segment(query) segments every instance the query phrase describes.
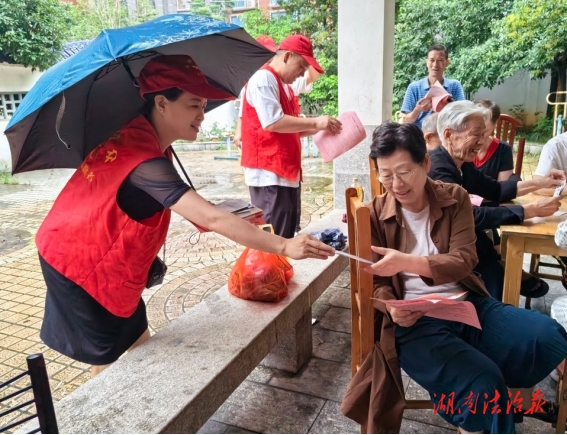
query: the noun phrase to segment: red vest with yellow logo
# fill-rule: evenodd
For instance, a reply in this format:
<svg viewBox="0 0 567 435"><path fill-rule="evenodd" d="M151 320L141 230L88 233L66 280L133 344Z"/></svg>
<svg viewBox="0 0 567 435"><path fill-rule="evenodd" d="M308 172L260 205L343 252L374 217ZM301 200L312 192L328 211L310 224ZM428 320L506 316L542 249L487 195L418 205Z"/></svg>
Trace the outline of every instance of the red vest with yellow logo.
<svg viewBox="0 0 567 435"><path fill-rule="evenodd" d="M121 209L116 200L119 187L133 169L146 160L163 156L155 130L144 117L140 116L132 121L114 136L91 152L64 187L37 233L36 242L40 254L49 264L63 275L80 286L111 313L121 317L130 317L136 310L147 280L149 269L160 248L164 244L170 221L170 210L166 209L141 222L132 221Z"/></svg>
<svg viewBox="0 0 567 435"><path fill-rule="evenodd" d="M246 100L245 91L243 101L242 128L242 154L241 165L248 168L256 168L270 171L291 181L296 181L301 168L301 146L299 133L282 133L270 132L263 129L256 111ZM290 91L291 97L288 97L283 84L277 73L270 66L266 65L261 69L266 69L274 75L278 83L281 106L284 114L297 117L299 113L299 106L294 100L294 92Z"/></svg>

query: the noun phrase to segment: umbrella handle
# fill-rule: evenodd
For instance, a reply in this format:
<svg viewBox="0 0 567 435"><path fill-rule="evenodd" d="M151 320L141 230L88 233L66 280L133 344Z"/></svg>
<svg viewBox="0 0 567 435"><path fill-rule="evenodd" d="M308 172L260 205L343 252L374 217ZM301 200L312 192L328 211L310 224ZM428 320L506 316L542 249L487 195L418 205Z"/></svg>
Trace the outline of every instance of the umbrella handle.
<svg viewBox="0 0 567 435"><path fill-rule="evenodd" d="M130 76L135 87L139 87L137 78L134 76L129 65L127 60L124 60L122 63L129 76Z"/></svg>
<svg viewBox="0 0 567 435"><path fill-rule="evenodd" d="M67 149L71 149L71 146L64 141L61 137L59 132L66 105L66 101L65 96L63 91L62 95L62 99L56 118L56 126L55 124L56 133L60 141L65 145Z"/></svg>
<svg viewBox="0 0 567 435"><path fill-rule="evenodd" d="M195 192L196 190L191 181L180 160L175 152L173 148L173 146L171 146L171 151L176 159L176 160L180 167L183 173L187 179L190 186Z"/></svg>

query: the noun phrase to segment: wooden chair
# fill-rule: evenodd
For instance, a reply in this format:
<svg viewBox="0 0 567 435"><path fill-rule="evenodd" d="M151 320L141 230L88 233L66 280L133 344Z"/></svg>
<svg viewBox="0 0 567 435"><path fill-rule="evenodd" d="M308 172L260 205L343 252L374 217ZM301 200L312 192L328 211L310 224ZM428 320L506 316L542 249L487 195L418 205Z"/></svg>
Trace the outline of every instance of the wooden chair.
<svg viewBox="0 0 567 435"><path fill-rule="evenodd" d="M352 357L352 375L354 376L367 356L372 352L374 345L374 307L370 300L373 296L373 278L370 274L361 272L357 260L350 259L350 266L352 319L352 343L351 347ZM349 187L346 191L347 220L348 230L349 253L367 259L372 260L371 237L370 210L358 199L356 189ZM433 409L433 403L428 400L406 400L406 409ZM360 433L366 433L366 429L363 425Z"/></svg>
<svg viewBox="0 0 567 435"><path fill-rule="evenodd" d="M509 144L513 148L517 129L523 125L520 122L514 118L505 114L500 115L500 116L496 126L496 130L495 137ZM522 167L525 145L525 138L520 137L518 141L517 154L514 171L514 175L521 176Z"/></svg>
<svg viewBox="0 0 567 435"><path fill-rule="evenodd" d="M370 182L371 190L371 194L370 201L376 196L385 193L385 189L378 179L379 174L378 169L376 163L370 155L369 156Z"/></svg>
<svg viewBox="0 0 567 435"><path fill-rule="evenodd" d="M501 140L509 143L513 148L516 132L516 130L522 125L519 121L509 115L501 114L496 126L496 137ZM560 269L559 265L552 263L541 263L539 254L532 254L531 259L529 273L539 278L551 279L556 280L562 279L556 275L542 273L539 271L541 266ZM523 159L525 146L525 138L521 137L518 141L517 155L514 170L514 174L521 177ZM526 298L525 306L529 310L531 306L531 298Z"/></svg>
<svg viewBox="0 0 567 435"><path fill-rule="evenodd" d="M33 392L33 399L15 405L5 410L4 406L1 407L0 418L19 411L30 405L35 404L36 413L22 418L16 417L16 421L12 421L0 428L0 433L3 433L36 417L39 422L39 427L28 433L45 433L58 434L58 429L48 377L44 358L42 354L34 354L26 358L28 370L0 384L0 394L3 389L14 388L18 389L0 398L0 403L3 403L30 390ZM16 382L29 376L30 384L23 387L15 387Z"/></svg>

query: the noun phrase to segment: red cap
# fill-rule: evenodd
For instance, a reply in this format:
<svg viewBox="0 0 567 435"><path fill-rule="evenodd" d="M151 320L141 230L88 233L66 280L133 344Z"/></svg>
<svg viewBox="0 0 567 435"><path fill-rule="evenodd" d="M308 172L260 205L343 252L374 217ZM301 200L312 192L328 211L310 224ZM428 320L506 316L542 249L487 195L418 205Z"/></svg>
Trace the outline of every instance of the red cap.
<svg viewBox="0 0 567 435"><path fill-rule="evenodd" d="M157 92L172 88L177 88L203 98L215 100L220 100L235 99L236 97L224 91L209 84L205 76L191 57L186 55L160 55L153 58L144 66L139 75L138 80L139 90L142 97L146 94Z"/></svg>
<svg viewBox="0 0 567 435"><path fill-rule="evenodd" d="M263 45L263 46L269 50L274 52L277 50L275 42L271 36L267 35L261 35L256 38L256 41Z"/></svg>
<svg viewBox="0 0 567 435"><path fill-rule="evenodd" d="M301 55L316 71L322 74L325 72L313 56L313 50L311 42L308 38L302 35L293 35L286 38L280 43L279 50L283 50L290 51L297 54Z"/></svg>

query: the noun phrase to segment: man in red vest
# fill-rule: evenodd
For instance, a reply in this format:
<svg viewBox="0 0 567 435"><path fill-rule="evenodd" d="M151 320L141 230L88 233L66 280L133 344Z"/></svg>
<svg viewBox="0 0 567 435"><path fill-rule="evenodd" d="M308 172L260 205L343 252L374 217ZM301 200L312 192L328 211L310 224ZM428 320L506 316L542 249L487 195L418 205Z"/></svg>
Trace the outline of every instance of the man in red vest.
<svg viewBox="0 0 567 435"><path fill-rule="evenodd" d="M252 203L263 210L266 221L272 225L276 234L286 238L293 238L297 225L299 184L301 180L301 150L300 137L311 135L324 129L337 134L341 129L341 123L337 119L327 116L312 118L300 118L297 104L290 86L297 78L303 76L310 65L319 73L324 72L313 56L312 44L309 39L301 35L293 35L283 40L273 60L254 74L248 83L243 100L242 131L242 141L247 145L243 147L241 164L245 169L245 181L249 188Z"/></svg>

